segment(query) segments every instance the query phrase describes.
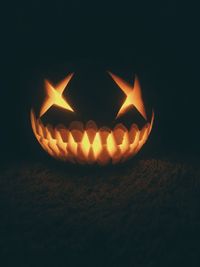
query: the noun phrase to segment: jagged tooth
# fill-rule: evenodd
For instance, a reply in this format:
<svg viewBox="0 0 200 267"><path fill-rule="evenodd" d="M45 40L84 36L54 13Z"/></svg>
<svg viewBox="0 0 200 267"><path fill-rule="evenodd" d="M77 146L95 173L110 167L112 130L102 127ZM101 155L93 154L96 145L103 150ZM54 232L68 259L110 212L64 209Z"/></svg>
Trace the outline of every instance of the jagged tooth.
<svg viewBox="0 0 200 267"><path fill-rule="evenodd" d="M47 133L46 128L43 124L40 118L38 119L37 120L37 131L39 136L46 139L47 137Z"/></svg>
<svg viewBox="0 0 200 267"><path fill-rule="evenodd" d="M105 145L102 149L101 153L100 154L97 159L98 164L103 165L107 164L110 160L111 159L107 149Z"/></svg>
<svg viewBox="0 0 200 267"><path fill-rule="evenodd" d="M113 131L113 135L116 141L117 145L120 145L123 141L124 135L127 130L125 126L124 125L120 123L121 124L117 124L114 129Z"/></svg>
<svg viewBox="0 0 200 267"><path fill-rule="evenodd" d="M125 152L122 158L122 162L126 161L130 156L131 154L131 146L129 146L128 150Z"/></svg>
<svg viewBox="0 0 200 267"><path fill-rule="evenodd" d="M77 147L77 160L80 164L84 164L86 161L85 155L84 155L80 142Z"/></svg>
<svg viewBox="0 0 200 267"><path fill-rule="evenodd" d="M56 127L54 130L55 138L55 140L58 142L62 141L62 139L59 131Z"/></svg>
<svg viewBox="0 0 200 267"><path fill-rule="evenodd" d="M75 141L75 142L80 143L83 137L83 132L82 132L78 130L73 129L72 131L71 129L71 133Z"/></svg>
<svg viewBox="0 0 200 267"><path fill-rule="evenodd" d="M107 149L109 153L109 154L112 158L113 156L117 151L119 149L116 143L116 141L113 135L113 132L111 132L108 137L107 140Z"/></svg>
<svg viewBox="0 0 200 267"><path fill-rule="evenodd" d="M84 130L83 125L83 123L78 121L74 121L70 124L69 129L71 132L74 139L77 143L81 142L83 135Z"/></svg>
<svg viewBox="0 0 200 267"><path fill-rule="evenodd" d="M47 138L46 138L48 141L52 139L51 133L50 132L47 126L46 125L47 134Z"/></svg>
<svg viewBox="0 0 200 267"><path fill-rule="evenodd" d="M84 130L83 129L83 124L80 122L73 122L72 124L71 122L70 128L69 128L73 137L76 143L77 141L77 143L81 142L81 141L83 137Z"/></svg>
<svg viewBox="0 0 200 267"><path fill-rule="evenodd" d="M67 155L66 159L71 162L74 163L76 162L74 158L74 153L72 152L71 151L69 147L69 144L66 144L67 154Z"/></svg>
<svg viewBox="0 0 200 267"><path fill-rule="evenodd" d="M67 149L68 150L70 154L74 155L76 158L77 154L77 144L74 139L70 131L69 136L68 142Z"/></svg>
<svg viewBox="0 0 200 267"><path fill-rule="evenodd" d="M111 131L108 127L103 127L99 129L99 133L102 145L106 144L107 143L107 139Z"/></svg>
<svg viewBox="0 0 200 267"><path fill-rule="evenodd" d="M103 127L98 130L96 123L93 121L88 121L85 128L81 122L75 121L71 123L68 130L64 125L58 125L55 129L50 125L44 126L40 118L37 120L33 110L31 110L31 122L34 133L40 144L47 153L60 160L69 161L73 163L78 162L82 164L88 163L91 164L96 162L101 165L104 165L108 163L112 160L113 164L123 161L131 157L138 152L146 141L151 130L153 122L153 114L151 123L146 123L140 132L136 124L132 124L129 131L126 128L123 124L117 124L112 132L108 127Z"/></svg>
<svg viewBox="0 0 200 267"><path fill-rule="evenodd" d="M122 153L122 157L124 155L129 148L130 141L129 140L129 135L127 129L126 130L124 133L124 136L122 144L121 143L120 147Z"/></svg>
<svg viewBox="0 0 200 267"><path fill-rule="evenodd" d="M54 131L55 131L56 142L57 146L60 151L60 155L62 158L66 156L66 143L63 142L60 132L56 127Z"/></svg>
<svg viewBox="0 0 200 267"><path fill-rule="evenodd" d="M136 124L132 124L129 132L129 137L130 143L131 145L134 141L138 131L139 131L139 130Z"/></svg>
<svg viewBox="0 0 200 267"><path fill-rule="evenodd" d="M47 130L45 126L44 126L42 122L41 123L40 125L43 133L43 136L46 140L47 136Z"/></svg>
<svg viewBox="0 0 200 267"><path fill-rule="evenodd" d="M62 142L57 142L58 149L59 149L62 156L63 157L65 158L67 155L67 150L66 145L67 147L66 143Z"/></svg>
<svg viewBox="0 0 200 267"><path fill-rule="evenodd" d="M55 139L55 132L52 126L53 125L47 124L46 127L47 131L48 129L47 135L48 140L49 138L49 134L51 138L54 139Z"/></svg>
<svg viewBox="0 0 200 267"><path fill-rule="evenodd" d="M83 152L85 156L86 159L87 157L91 146L90 144L88 136L85 130L83 136L81 143L80 144L80 145Z"/></svg>
<svg viewBox="0 0 200 267"><path fill-rule="evenodd" d="M101 152L103 147L103 145L102 145L99 133L98 131L96 134L93 142L92 145L91 144L94 153L95 159L97 159Z"/></svg>
<svg viewBox="0 0 200 267"><path fill-rule="evenodd" d="M48 143L49 148L53 151L55 155L59 157L60 153L60 152L57 146L56 141L55 139L50 139Z"/></svg>
<svg viewBox="0 0 200 267"><path fill-rule="evenodd" d="M66 143L68 143L69 134L69 130L63 125L59 124L61 125L59 125L56 127L59 132L63 142Z"/></svg>
<svg viewBox="0 0 200 267"><path fill-rule="evenodd" d="M94 140L96 134L98 130L96 123L93 121L91 120L87 122L86 125L86 130L90 144L92 144Z"/></svg>
<svg viewBox="0 0 200 267"><path fill-rule="evenodd" d="M95 157L94 152L92 148L93 147L91 147L88 154L88 163L91 164L95 162Z"/></svg>
<svg viewBox="0 0 200 267"><path fill-rule="evenodd" d="M138 143L139 137L139 130L136 124L132 124L132 125L129 132L126 132L125 135L122 145L120 145L121 151L123 155L122 160L123 161L124 161L128 158L129 158L134 148L132 145L134 143L137 135L138 140L136 140Z"/></svg>

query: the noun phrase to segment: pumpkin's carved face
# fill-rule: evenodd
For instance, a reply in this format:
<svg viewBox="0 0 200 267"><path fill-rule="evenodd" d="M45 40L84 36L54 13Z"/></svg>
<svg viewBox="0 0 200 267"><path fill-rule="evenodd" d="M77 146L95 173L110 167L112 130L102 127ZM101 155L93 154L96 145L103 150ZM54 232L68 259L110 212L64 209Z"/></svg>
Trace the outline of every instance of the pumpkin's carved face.
<svg viewBox="0 0 200 267"><path fill-rule="evenodd" d="M45 151L55 158L60 160L88 164L96 163L102 164L123 162L136 154L147 140L152 128L154 116L153 111L145 105L138 77L133 75L133 79L131 83L125 79L111 72L105 71L102 73L86 70L79 73L70 73L63 79L56 84L54 84L48 80L45 80L42 97L37 101L31 111L31 120L33 131L37 139Z"/></svg>

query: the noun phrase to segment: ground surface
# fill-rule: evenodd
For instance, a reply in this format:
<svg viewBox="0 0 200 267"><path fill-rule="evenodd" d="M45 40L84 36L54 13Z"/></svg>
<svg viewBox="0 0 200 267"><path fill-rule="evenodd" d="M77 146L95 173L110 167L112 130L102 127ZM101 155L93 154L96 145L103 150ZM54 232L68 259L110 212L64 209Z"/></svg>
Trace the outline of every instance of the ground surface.
<svg viewBox="0 0 200 267"><path fill-rule="evenodd" d="M0 176L0 248L2 267L7 266L93 266L97 267L108 266L200 266L200 169L198 163L152 159L138 159L122 166L113 168L79 168L54 164L50 161L41 163L25 162L6 164L1 167Z"/></svg>

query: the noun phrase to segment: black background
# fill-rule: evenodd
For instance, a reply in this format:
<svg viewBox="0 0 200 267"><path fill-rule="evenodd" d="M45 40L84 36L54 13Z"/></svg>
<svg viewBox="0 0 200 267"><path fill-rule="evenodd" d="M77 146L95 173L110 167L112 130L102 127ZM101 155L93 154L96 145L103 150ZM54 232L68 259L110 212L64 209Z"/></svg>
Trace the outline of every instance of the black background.
<svg viewBox="0 0 200 267"><path fill-rule="evenodd" d="M9 2L1 7L1 78L1 148L5 161L10 157L29 157L35 153L32 145L33 137L30 129L29 116L33 86L39 75L45 75L48 70L60 64L65 64L69 61L89 59L114 60L129 64L135 64L144 77L146 82L152 89L153 101L156 117L152 142L156 142L153 151L158 151L165 155L169 152L180 155L197 155L200 147L198 139L199 133L199 114L198 110L199 98L199 55L198 8L183 2L172 1L138 2L101 2L65 1L56 3L35 1Z"/></svg>

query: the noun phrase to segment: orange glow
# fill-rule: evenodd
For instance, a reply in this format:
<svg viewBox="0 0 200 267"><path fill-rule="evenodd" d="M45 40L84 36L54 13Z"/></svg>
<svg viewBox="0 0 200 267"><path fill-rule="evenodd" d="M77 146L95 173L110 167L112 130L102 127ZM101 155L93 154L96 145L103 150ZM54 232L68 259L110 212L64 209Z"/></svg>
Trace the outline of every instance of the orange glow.
<svg viewBox="0 0 200 267"><path fill-rule="evenodd" d="M40 115L40 117L46 113L49 108L53 105L63 108L70 111L74 112L74 110L72 108L63 97L62 95L67 85L71 79L73 75L74 74L70 74L54 88L49 82L50 81L45 80L46 98L41 107L39 117Z"/></svg>
<svg viewBox="0 0 200 267"><path fill-rule="evenodd" d="M108 152L111 157L113 157L117 151L117 147L115 139L112 132L111 132L108 137L107 140L107 146Z"/></svg>
<svg viewBox="0 0 200 267"><path fill-rule="evenodd" d="M152 128L154 118L154 114L152 111L152 118L150 123L146 123L142 129L138 129L136 124L131 125L130 129L128 129L122 124L118 124L112 129L105 127L99 129L94 121L88 121L85 126L80 122L72 122L67 129L65 126L53 128L49 125L44 126L40 118L36 118L33 110L31 110L31 122L33 131L39 143L47 153L56 158L64 161L77 162L83 164L88 164L97 163L101 165L104 165L110 162L114 164L121 161L121 162L131 157L136 154L147 140Z"/></svg>
<svg viewBox="0 0 200 267"><path fill-rule="evenodd" d="M99 135L99 132L97 132L95 136L94 140L92 144L93 151L95 159L97 159L99 155L101 152L102 147L102 143Z"/></svg>
<svg viewBox="0 0 200 267"><path fill-rule="evenodd" d="M85 131L83 137L81 144L81 147L84 155L87 159L89 152L90 148L90 144L89 140L88 135Z"/></svg>
<svg viewBox="0 0 200 267"><path fill-rule="evenodd" d="M146 121L147 119L146 113L142 97L141 90L138 78L136 77L135 79L134 86L132 86L125 81L119 77L110 72L109 73L110 75L115 82L120 88L124 93L126 96L126 98L116 117L117 118L126 112L127 108L131 106L135 106L135 107L140 113L144 118Z"/></svg>

